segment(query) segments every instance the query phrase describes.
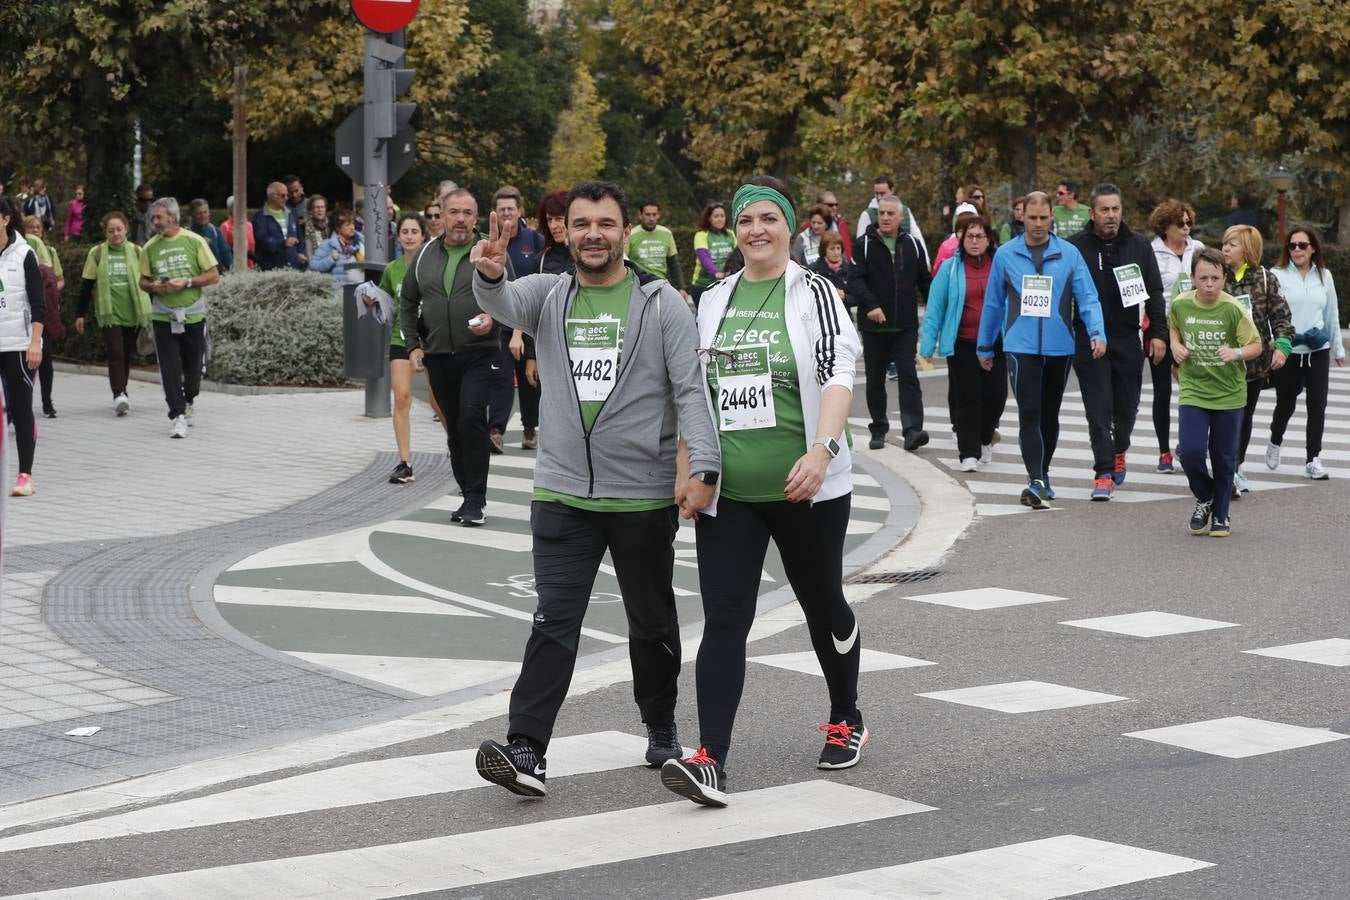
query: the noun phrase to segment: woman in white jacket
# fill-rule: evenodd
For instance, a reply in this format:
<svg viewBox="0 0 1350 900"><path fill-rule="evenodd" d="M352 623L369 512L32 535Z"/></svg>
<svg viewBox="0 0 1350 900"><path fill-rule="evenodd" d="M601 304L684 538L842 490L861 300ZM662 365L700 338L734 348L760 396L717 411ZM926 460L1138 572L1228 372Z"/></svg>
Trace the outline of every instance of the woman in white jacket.
<svg viewBox="0 0 1350 900"><path fill-rule="evenodd" d="M45 302L38 262L23 233L22 214L12 199L0 196L0 376L9 404L9 418L14 427L19 470L11 495L28 497L34 493L32 471L36 441L36 430L32 400L34 376L43 358L42 337Z"/></svg>
<svg viewBox="0 0 1350 900"><path fill-rule="evenodd" d="M1283 437L1296 406L1299 394L1306 390L1306 412L1305 475L1312 480L1327 480L1330 476L1319 462L1329 387L1329 368L1333 360L1337 367L1343 367L1346 353L1340 327L1337 291L1332 274L1324 265L1319 232L1309 225L1296 225L1291 230L1274 271L1290 309L1294 331L1293 352L1285 365L1270 374L1277 397L1272 419L1270 441L1265 454L1266 465L1273 470L1279 467Z"/></svg>
<svg viewBox="0 0 1350 900"><path fill-rule="evenodd" d="M860 341L836 292L827 280L789 260L789 250L796 224L791 196L779 180L760 175L735 192L731 217L746 268L707 289L698 310L699 347L722 452L722 473L712 505L702 510L691 508L677 479L677 498L686 517L695 516L700 579L705 619L696 672L701 747L692 757L663 764L662 783L677 794L704 805L726 806L723 770L745 678L746 639L755 613L761 571L770 539L776 544L804 615L831 698L825 745L817 765L825 770L855 766L868 736L856 703L860 647L858 625L842 591L842 559L852 491L851 460L844 436Z"/></svg>
<svg viewBox="0 0 1350 900"><path fill-rule="evenodd" d="M1155 234L1152 245L1162 280L1164 301L1168 309L1173 296L1192 288L1190 276L1192 256L1205 246L1189 236L1195 221L1195 211L1189 204L1170 198L1154 208L1148 220L1149 227ZM1156 364L1150 362L1153 397L1152 416L1160 452L1157 471L1163 473L1176 471L1170 441L1173 360L1169 352Z"/></svg>

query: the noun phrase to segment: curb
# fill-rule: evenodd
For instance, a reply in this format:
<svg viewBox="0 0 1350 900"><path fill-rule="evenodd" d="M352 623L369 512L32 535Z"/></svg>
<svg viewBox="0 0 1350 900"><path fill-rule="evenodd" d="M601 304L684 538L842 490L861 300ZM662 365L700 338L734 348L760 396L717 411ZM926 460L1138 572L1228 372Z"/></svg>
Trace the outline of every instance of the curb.
<svg viewBox="0 0 1350 900"><path fill-rule="evenodd" d="M362 385L353 384L335 387L315 386L254 386L234 384L202 379L201 390L239 396L320 393L360 390ZM107 367L88 364L53 361L53 367L55 371L73 374L107 377ZM129 372L129 380L160 385L158 369L133 368Z"/></svg>

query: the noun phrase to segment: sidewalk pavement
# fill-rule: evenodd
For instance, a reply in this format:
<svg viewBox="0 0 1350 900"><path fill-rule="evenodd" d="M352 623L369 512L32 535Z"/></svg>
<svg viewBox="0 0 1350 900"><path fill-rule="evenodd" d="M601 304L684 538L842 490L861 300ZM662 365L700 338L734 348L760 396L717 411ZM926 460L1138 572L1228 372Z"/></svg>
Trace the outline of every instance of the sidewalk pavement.
<svg viewBox="0 0 1350 900"><path fill-rule="evenodd" d="M5 532L4 576L0 586L0 800L51 792L53 784L87 784L146 769L147 760L377 708L399 698L267 660L211 631L192 615L188 598L193 578L223 555L276 536L322 533L351 520L395 515L442 492L449 477L443 433L425 404L414 403L412 435L417 484L390 486L385 477L396 461L390 419L365 419L361 390L243 396L204 392L196 402L196 424L187 440L171 440L160 386L133 381L130 416L115 418L105 377L57 372L54 396L58 419L40 419L34 474L37 494L9 500ZM104 729L94 738L68 738L64 732L86 724Z"/></svg>

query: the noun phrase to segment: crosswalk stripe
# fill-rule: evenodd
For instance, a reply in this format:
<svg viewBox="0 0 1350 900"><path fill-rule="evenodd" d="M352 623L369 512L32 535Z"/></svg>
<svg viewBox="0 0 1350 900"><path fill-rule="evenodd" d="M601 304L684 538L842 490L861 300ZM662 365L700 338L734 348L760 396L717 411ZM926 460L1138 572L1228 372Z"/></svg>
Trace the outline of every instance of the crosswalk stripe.
<svg viewBox="0 0 1350 900"><path fill-rule="evenodd" d="M359 553L368 549L369 528L359 528L340 533L302 540L262 550L231 566L230 571L285 567L346 562L356 557Z"/></svg>
<svg viewBox="0 0 1350 900"><path fill-rule="evenodd" d="M978 494L1019 495L1025 487L1025 483L972 480L965 481L966 489ZM1116 493L1112 502L1135 503L1177 499L1183 495L1176 494L1141 491L1129 491L1121 490ZM1053 482L1053 488L1057 499L1090 500L1091 489L1068 486Z"/></svg>
<svg viewBox="0 0 1350 900"><path fill-rule="evenodd" d="M392 844L180 872L59 889L30 895L36 898L103 898L121 896L168 898L208 896L221 900L275 897L377 898L451 889L801 833L929 811L932 807L838 783L818 780L734 794L730 806L709 816L704 808L682 801Z"/></svg>
<svg viewBox="0 0 1350 900"><path fill-rule="evenodd" d="M1082 436L1083 441L1087 439L1087 424L1081 405L1066 401L1061 408L1060 423L1063 432ZM1141 406L1131 438L1132 443L1157 447L1157 441L1147 407ZM1323 443L1350 444L1350 430L1350 419L1341 421L1328 417L1324 427ZM925 427L929 430L950 428L949 410L937 408L925 409ZM1291 418L1285 436L1286 444L1302 441L1306 433L1306 420L1301 415ZM1260 444L1267 438L1271 417L1258 412L1254 417L1253 444ZM1016 408L1013 403L999 422L1000 429L1012 429L1015 434L1018 423ZM1175 435L1177 426L1174 415L1171 431Z"/></svg>
<svg viewBox="0 0 1350 900"><path fill-rule="evenodd" d="M1130 470L1125 484L1119 488L1119 495L1139 484L1173 487L1189 496L1189 489L1185 474L1179 471L1170 475L1147 471ZM980 465L979 474L1016 476L1025 482L1027 472L1020 462L994 462ZM1087 477L1077 470L1067 470L1063 467L1052 465L1049 473L1057 495L1060 483L1068 479L1078 480ZM1295 483L1274 482L1258 478L1249 478L1249 483L1253 491L1297 487ZM942 458L938 461L948 469L959 470L959 462L955 459Z"/></svg>
<svg viewBox="0 0 1350 900"><path fill-rule="evenodd" d="M476 750L467 749L353 763L74 824L24 834L0 840L0 852L163 832L235 822L252 821L287 815L492 787L473 769ZM553 778L613 770L645 765L646 738L613 731L555 738L548 747L548 773Z"/></svg>
<svg viewBox="0 0 1350 900"><path fill-rule="evenodd" d="M1060 836L932 859L726 895L712 900L736 900L832 897L841 900L883 897L905 900L938 897L948 900L984 900L995 897L1005 900L1049 900L1212 867L1214 863L1075 835Z"/></svg>
<svg viewBox="0 0 1350 900"><path fill-rule="evenodd" d="M491 519L501 519L513 521L530 521L530 509L528 505L512 503L495 499L490 499L485 508L485 515ZM464 502L463 497L447 495L437 499L426 505L423 509L431 509L441 511L457 511Z"/></svg>
<svg viewBox="0 0 1350 900"><path fill-rule="evenodd" d="M302 660L427 697L496 681L519 674L520 662L466 658L412 657L284 650L290 655Z"/></svg>
<svg viewBox="0 0 1350 900"><path fill-rule="evenodd" d="M484 614L423 597L267 588L230 585L216 585L214 589L214 601L219 604L296 608L312 610L325 610L485 617Z"/></svg>
<svg viewBox="0 0 1350 900"><path fill-rule="evenodd" d="M526 553L532 549L532 535L495 529L489 526L467 528L458 524L448 525L407 520L394 520L380 524L373 529L374 533L396 534L446 542L467 544L483 548Z"/></svg>
<svg viewBox="0 0 1350 900"><path fill-rule="evenodd" d="M977 515L989 517L1012 515L1036 512L1051 512L1064 509L1054 505L1039 511L1017 504L976 503L975 510Z"/></svg>

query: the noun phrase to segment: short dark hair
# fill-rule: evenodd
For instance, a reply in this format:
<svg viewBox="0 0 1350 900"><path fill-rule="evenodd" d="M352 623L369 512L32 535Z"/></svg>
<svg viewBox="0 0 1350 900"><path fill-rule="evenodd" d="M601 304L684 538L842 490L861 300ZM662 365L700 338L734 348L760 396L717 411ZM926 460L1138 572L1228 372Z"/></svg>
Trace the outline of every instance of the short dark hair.
<svg viewBox="0 0 1350 900"><path fill-rule="evenodd" d="M9 242L23 242L25 239L23 231L23 215L16 202L10 196L0 196L0 216L8 217L9 221L6 230Z"/></svg>
<svg viewBox="0 0 1350 900"><path fill-rule="evenodd" d="M429 233L428 223L421 213L413 210L408 210L403 212L397 217L395 228L396 235L405 220L412 220L417 223L425 240Z"/></svg>
<svg viewBox="0 0 1350 900"><path fill-rule="evenodd" d="M1200 262L1207 262L1215 266L1222 272L1226 272L1227 268L1225 258L1220 250L1212 247L1207 247L1195 252L1192 257L1191 272L1193 277Z"/></svg>
<svg viewBox="0 0 1350 900"><path fill-rule="evenodd" d="M1079 190L1080 185L1076 180L1064 179L1059 182L1063 187L1071 192L1076 196Z"/></svg>
<svg viewBox="0 0 1350 900"><path fill-rule="evenodd" d="M289 187L293 184L301 181L300 176L293 174L282 175L280 182L288 187Z"/></svg>
<svg viewBox="0 0 1350 900"><path fill-rule="evenodd" d="M1115 184L1107 182L1101 182L1094 186L1090 194L1088 204L1089 208L1095 208L1095 203L1098 198L1102 196L1114 195L1119 197L1122 196L1120 188Z"/></svg>
<svg viewBox="0 0 1350 900"><path fill-rule="evenodd" d="M882 174L874 178L872 182L874 185L878 183L884 183L890 191L894 192L894 183L891 176Z"/></svg>
<svg viewBox="0 0 1350 900"><path fill-rule="evenodd" d="M612 182L597 180L592 180L576 185L568 192L566 200L566 213L570 223L570 208L576 199L585 199L592 202L598 202L604 199L612 199L620 206L622 225L626 227L630 224L627 195L620 186ZM654 201L644 201L644 205L656 205Z"/></svg>
<svg viewBox="0 0 1350 900"><path fill-rule="evenodd" d="M635 206L640 211L649 206L653 206L660 210L661 204L654 198L647 197L641 199Z"/></svg>

